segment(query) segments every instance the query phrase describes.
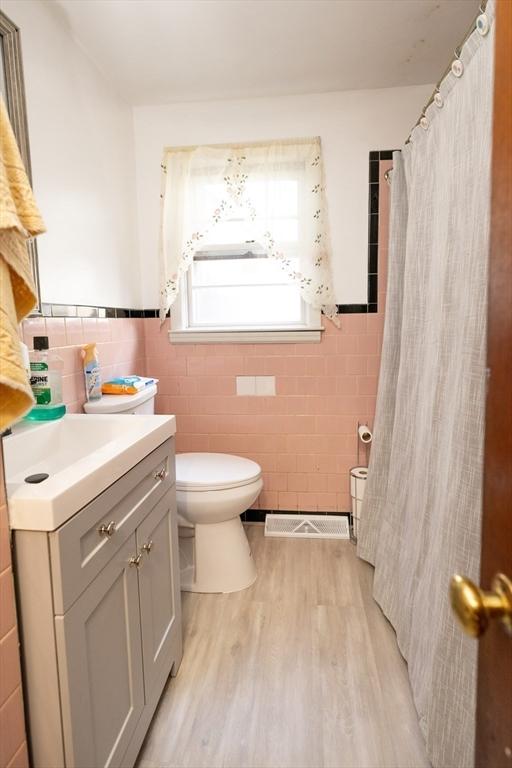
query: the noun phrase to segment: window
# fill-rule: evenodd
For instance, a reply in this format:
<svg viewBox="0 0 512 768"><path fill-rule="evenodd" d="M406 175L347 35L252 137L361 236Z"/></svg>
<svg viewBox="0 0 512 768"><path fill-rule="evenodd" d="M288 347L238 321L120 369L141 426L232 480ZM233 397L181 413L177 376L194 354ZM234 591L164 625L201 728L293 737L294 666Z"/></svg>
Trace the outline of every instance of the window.
<svg viewBox="0 0 512 768"><path fill-rule="evenodd" d="M297 144L269 145L233 150L229 148L200 148L187 152L182 150L170 155L164 169L167 174L163 206L163 301L172 304L171 340L176 341L303 341L320 340L320 311L331 287L328 260L322 240L320 189L318 177L319 146L310 141Z"/></svg>
<svg viewBox="0 0 512 768"><path fill-rule="evenodd" d="M249 249L224 247L219 249L199 252L195 257L187 276L188 320L189 327L257 327L304 324L304 311L299 289L288 281L282 269L264 254L255 253L249 244Z"/></svg>
<svg viewBox="0 0 512 768"><path fill-rule="evenodd" d="M244 336L251 341L278 340L276 332L317 330L303 341L319 340L320 313L310 309L301 297L299 288L288 280L279 265L271 260L255 244L249 243L244 247L236 245L215 246L197 253L189 270L183 279L184 284L172 311L172 338L176 341L190 341L190 332L210 332L212 341L235 340L233 334L241 341ZM204 336L203 341L209 340Z"/></svg>

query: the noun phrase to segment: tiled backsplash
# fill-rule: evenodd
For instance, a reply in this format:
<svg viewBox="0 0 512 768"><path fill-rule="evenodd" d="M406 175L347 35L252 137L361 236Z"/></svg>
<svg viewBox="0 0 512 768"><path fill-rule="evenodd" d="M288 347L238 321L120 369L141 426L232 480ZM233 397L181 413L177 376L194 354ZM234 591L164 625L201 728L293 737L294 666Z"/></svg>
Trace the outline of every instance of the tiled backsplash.
<svg viewBox="0 0 512 768"><path fill-rule="evenodd" d="M80 349L82 344L96 341L103 379L118 375L145 375L144 321L140 319L76 318L46 318L30 318L22 323L22 333L24 342L32 349L34 336L47 335L51 349L61 356L64 362L63 371L63 398L69 413L81 413L85 399L84 377Z"/></svg>

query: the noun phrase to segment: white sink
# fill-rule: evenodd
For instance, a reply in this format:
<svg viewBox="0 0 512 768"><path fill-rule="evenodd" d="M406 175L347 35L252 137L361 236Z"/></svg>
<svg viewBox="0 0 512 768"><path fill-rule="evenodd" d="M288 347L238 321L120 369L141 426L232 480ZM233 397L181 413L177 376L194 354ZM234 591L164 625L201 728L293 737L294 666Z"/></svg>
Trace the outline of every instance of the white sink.
<svg viewBox="0 0 512 768"><path fill-rule="evenodd" d="M168 438L176 434L175 416L135 415L66 415L61 420L44 423L24 423L14 429L13 434L3 438L3 446L10 525L12 529L41 530L54 530L62 524ZM30 484L25 481L26 476L45 472L50 476L40 483Z"/></svg>

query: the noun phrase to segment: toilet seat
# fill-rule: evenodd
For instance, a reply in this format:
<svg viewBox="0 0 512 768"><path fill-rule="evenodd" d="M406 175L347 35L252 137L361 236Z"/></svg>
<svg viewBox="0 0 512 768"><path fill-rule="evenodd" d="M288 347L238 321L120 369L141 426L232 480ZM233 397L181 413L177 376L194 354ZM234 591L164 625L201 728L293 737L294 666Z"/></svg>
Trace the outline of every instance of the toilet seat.
<svg viewBox="0 0 512 768"><path fill-rule="evenodd" d="M184 453L176 455L176 491L218 491L238 488L251 484L261 478L261 469L257 463L249 459L228 454L214 453Z"/></svg>

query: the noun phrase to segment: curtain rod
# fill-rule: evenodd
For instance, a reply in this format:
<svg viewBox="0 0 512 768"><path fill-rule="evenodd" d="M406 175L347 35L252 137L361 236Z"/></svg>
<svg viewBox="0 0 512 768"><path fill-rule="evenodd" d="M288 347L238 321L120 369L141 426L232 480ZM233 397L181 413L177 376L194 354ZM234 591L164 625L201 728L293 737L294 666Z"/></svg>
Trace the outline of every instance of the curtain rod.
<svg viewBox="0 0 512 768"><path fill-rule="evenodd" d="M320 142L320 136L304 137L290 139L275 139L262 141L252 142L213 144L176 146L164 146L163 153L172 152L179 152L194 151L199 148L226 149L238 149L264 147L270 144L292 145L297 144L306 144L314 142Z"/></svg>
<svg viewBox="0 0 512 768"><path fill-rule="evenodd" d="M420 116L412 128L405 143L406 145L410 142L412 133L425 115L427 108L434 102L435 96L441 84L452 68L453 60L452 60L444 71L441 77L437 82L433 91L429 99L422 109ZM461 41L454 51L456 59L460 58L461 49L469 38L477 28L477 20L484 13L489 0L481 0L479 7L479 13L472 22L469 28Z"/></svg>

